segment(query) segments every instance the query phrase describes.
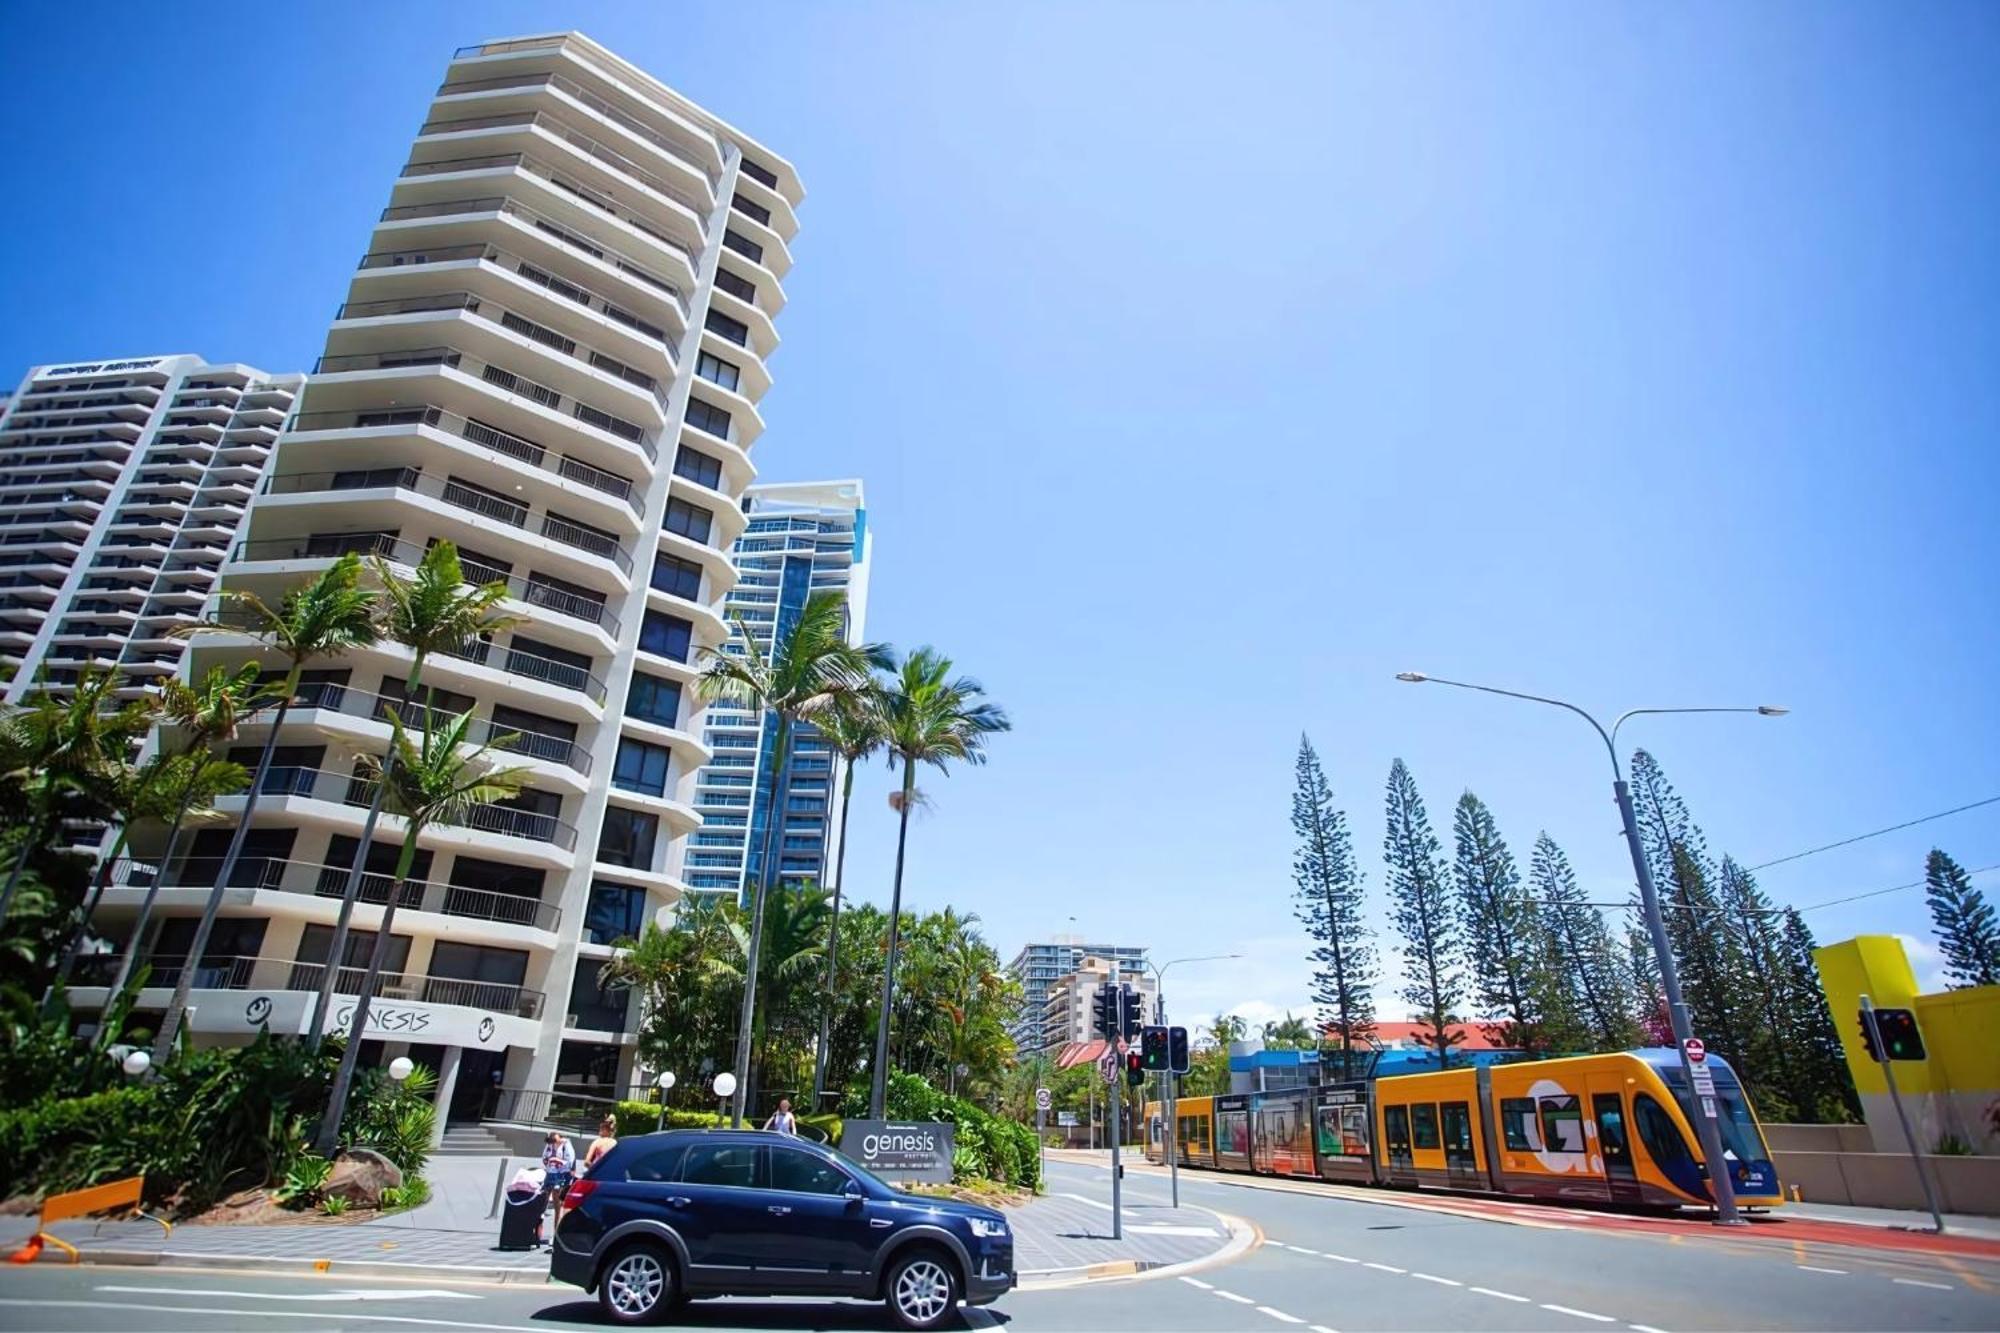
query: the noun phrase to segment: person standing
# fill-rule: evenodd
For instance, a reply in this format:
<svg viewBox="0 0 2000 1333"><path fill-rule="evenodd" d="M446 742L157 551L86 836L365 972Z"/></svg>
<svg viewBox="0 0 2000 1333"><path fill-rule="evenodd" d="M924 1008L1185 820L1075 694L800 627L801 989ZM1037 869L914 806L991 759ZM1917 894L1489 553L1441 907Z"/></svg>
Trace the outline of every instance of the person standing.
<svg viewBox="0 0 2000 1333"><path fill-rule="evenodd" d="M586 1174L593 1168L598 1161L616 1145L616 1115L607 1115L599 1122L598 1135L591 1143L585 1154L583 1169Z"/></svg>
<svg viewBox="0 0 2000 1333"><path fill-rule="evenodd" d="M551 1131L546 1137L542 1156L546 1194L544 1208L554 1204L559 1219L561 1201L574 1179L575 1150L566 1137L558 1131Z"/></svg>
<svg viewBox="0 0 2000 1333"><path fill-rule="evenodd" d="M778 1108L767 1121L763 1128L767 1131L793 1136L797 1135L796 1117L792 1111L789 1098L781 1098Z"/></svg>

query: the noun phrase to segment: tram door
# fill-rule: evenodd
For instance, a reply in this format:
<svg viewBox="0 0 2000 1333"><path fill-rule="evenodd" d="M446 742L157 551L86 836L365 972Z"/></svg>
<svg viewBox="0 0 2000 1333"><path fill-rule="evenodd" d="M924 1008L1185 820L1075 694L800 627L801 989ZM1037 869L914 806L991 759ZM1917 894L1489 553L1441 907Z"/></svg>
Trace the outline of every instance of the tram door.
<svg viewBox="0 0 2000 1333"><path fill-rule="evenodd" d="M1414 1180L1414 1165L1408 1106L1390 1105L1383 1108L1384 1141L1387 1149L1389 1171L1392 1178Z"/></svg>
<svg viewBox="0 0 2000 1333"><path fill-rule="evenodd" d="M1596 1123L1598 1147L1601 1153L1611 1201L1615 1203L1638 1203L1642 1197L1635 1169L1621 1096L1617 1092L1593 1094L1592 1103Z"/></svg>
<svg viewBox="0 0 2000 1333"><path fill-rule="evenodd" d="M1441 1105L1441 1128L1447 1172L1450 1183L1455 1186L1478 1187L1481 1183L1475 1152L1473 1132L1468 1102L1448 1102Z"/></svg>

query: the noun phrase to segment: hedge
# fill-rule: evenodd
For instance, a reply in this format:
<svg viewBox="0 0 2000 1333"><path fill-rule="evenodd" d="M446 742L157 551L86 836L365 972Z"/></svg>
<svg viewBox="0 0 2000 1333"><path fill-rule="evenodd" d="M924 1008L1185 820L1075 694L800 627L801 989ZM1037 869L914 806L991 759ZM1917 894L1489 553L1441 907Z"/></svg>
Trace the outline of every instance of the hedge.
<svg viewBox="0 0 2000 1333"><path fill-rule="evenodd" d="M615 1107L620 1134L650 1133L662 1129L696 1129L724 1127L727 1122L727 1118L715 1112L682 1110L662 1107L657 1104L623 1100ZM824 1131L829 1144L837 1146L841 1135L842 1119L838 1114L799 1115L799 1124Z"/></svg>
<svg viewBox="0 0 2000 1333"><path fill-rule="evenodd" d="M954 1175L957 1180L988 1179L1039 1192L1040 1153L1033 1129L992 1114L967 1099L941 1093L919 1076L896 1072L889 1080L886 1109L892 1119L951 1121L955 1126Z"/></svg>

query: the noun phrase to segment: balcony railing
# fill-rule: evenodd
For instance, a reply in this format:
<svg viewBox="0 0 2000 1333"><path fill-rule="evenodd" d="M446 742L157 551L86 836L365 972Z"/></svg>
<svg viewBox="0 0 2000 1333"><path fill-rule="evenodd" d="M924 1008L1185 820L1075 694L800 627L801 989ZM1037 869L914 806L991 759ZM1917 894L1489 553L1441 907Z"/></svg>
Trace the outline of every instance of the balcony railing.
<svg viewBox="0 0 2000 1333"><path fill-rule="evenodd" d="M376 1000L445 1004L490 1011L500 1011L526 1018L540 1018L546 999L542 992L528 987L444 977L386 973L377 977ZM192 989L317 991L327 966L322 963L255 957L209 955L193 968ZM118 970L120 955L97 953L79 961L74 986L107 986ZM147 988L168 988L178 985L189 961L185 956L153 956L140 961L151 968ZM334 990L338 995L359 995L366 968L344 966L337 969Z"/></svg>
<svg viewBox="0 0 2000 1333"><path fill-rule="evenodd" d="M405 314L461 311L599 371L649 392L664 409L667 397L658 379L490 300L469 292L452 292L378 301L344 303L336 312L336 320L384 317Z"/></svg>
<svg viewBox="0 0 2000 1333"><path fill-rule="evenodd" d="M306 494L379 489L398 489L433 498L513 528L527 530L531 510L525 505L457 481L409 467L272 476L265 483L268 494ZM538 529L541 536L612 562L624 573L632 572L632 555L615 539L578 524L544 514Z"/></svg>
<svg viewBox="0 0 2000 1333"><path fill-rule="evenodd" d="M553 932L560 924L560 908L535 897L424 880L407 880L398 899L398 908L523 926ZM232 871L230 887L337 898L344 894L350 866L244 856ZM114 868L111 883L136 889L151 886L157 878L161 887L209 889L217 883L223 857L185 858L169 866L163 877L156 866L122 859ZM357 892L357 901L377 906L387 903L394 880L392 875L364 871Z"/></svg>
<svg viewBox="0 0 2000 1333"><path fill-rule="evenodd" d="M294 706L298 708L335 712L386 722L393 711L407 729L429 731L429 717L421 701L371 693L332 683L319 682L304 685ZM466 742L491 746L495 750L546 760L588 775L592 758L587 750L562 737L502 726L488 718L475 717L467 730ZM440 720L455 721L457 714L439 707L432 712Z"/></svg>
<svg viewBox="0 0 2000 1333"><path fill-rule="evenodd" d="M625 175L685 208L696 218L698 227L705 223L708 204L678 185L671 183L627 156L572 127L559 118L542 111L522 111L489 116L425 122L418 131L418 137L492 129L533 127L559 140L600 164Z"/></svg>
<svg viewBox="0 0 2000 1333"><path fill-rule="evenodd" d="M381 252L364 255L360 267L365 270L473 260L486 261L660 343L671 360L678 350L666 329L641 319L596 292L555 277L529 261L492 244L471 244L430 249Z"/></svg>
<svg viewBox="0 0 2000 1333"><path fill-rule="evenodd" d="M652 434L638 425L564 395L558 391L451 347L435 347L376 353L323 356L314 364L316 375L388 369L418 369L436 366L454 368L505 396L519 399L561 414L565 413L578 421L639 446L649 459L657 461L657 448Z"/></svg>
<svg viewBox="0 0 2000 1333"><path fill-rule="evenodd" d="M276 764L267 770L260 792L265 795L292 796L364 808L373 801L375 783L353 772ZM461 827L555 845L573 851L577 837L574 827L554 816L503 805L481 804L470 806Z"/></svg>
<svg viewBox="0 0 2000 1333"><path fill-rule="evenodd" d="M304 538L246 541L237 546L236 561L260 562L314 559L332 560L348 552L379 557L413 571L422 561L425 549L396 539L395 534L374 531L313 534ZM497 582L504 583L510 596L523 602L602 627L616 638L620 623L602 599L582 596L537 580L491 571L466 561L466 574L482 583Z"/></svg>
<svg viewBox="0 0 2000 1333"><path fill-rule="evenodd" d="M553 451L533 441L436 406L396 406L340 412L304 413L294 419L291 429L296 432L375 428L408 425L428 426L457 436L548 472L626 501L635 513L643 513L644 499L631 479Z"/></svg>
<svg viewBox="0 0 2000 1333"><path fill-rule="evenodd" d="M712 192L720 187L720 175L689 160L684 147L646 126L642 121L592 93L564 76L552 73L524 74L477 80L447 82L436 91L439 97L484 91L512 90L527 91L546 86L555 88L637 136L646 140L706 178Z"/></svg>

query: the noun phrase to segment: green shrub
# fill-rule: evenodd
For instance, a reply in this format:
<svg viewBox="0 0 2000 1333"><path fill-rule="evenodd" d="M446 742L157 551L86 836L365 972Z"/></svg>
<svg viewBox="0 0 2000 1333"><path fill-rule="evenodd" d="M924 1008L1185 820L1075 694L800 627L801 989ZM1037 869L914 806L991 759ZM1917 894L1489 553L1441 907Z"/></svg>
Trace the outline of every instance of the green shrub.
<svg viewBox="0 0 2000 1333"><path fill-rule="evenodd" d="M649 1133L658 1129L662 1108L656 1104L632 1101L620 1101L615 1108L619 1133L623 1135Z"/></svg>
<svg viewBox="0 0 2000 1333"><path fill-rule="evenodd" d="M330 1216L338 1216L344 1214L350 1206L350 1202L347 1198L339 1196L330 1196L320 1200L319 1207L322 1212Z"/></svg>
<svg viewBox="0 0 2000 1333"><path fill-rule="evenodd" d="M280 1204L310 1206L317 1201L331 1174L333 1167L331 1161L308 1154L300 1157L292 1163L284 1181L274 1194Z"/></svg>
<svg viewBox="0 0 2000 1333"><path fill-rule="evenodd" d="M892 1119L949 1121L955 1125L954 1176L961 1181L988 1179L1034 1191L1039 1191L1039 1156L1032 1129L995 1115L964 1098L941 1093L920 1077L905 1073L892 1074L887 1091L887 1113ZM866 1111L851 1100L847 1110L851 1116Z"/></svg>

